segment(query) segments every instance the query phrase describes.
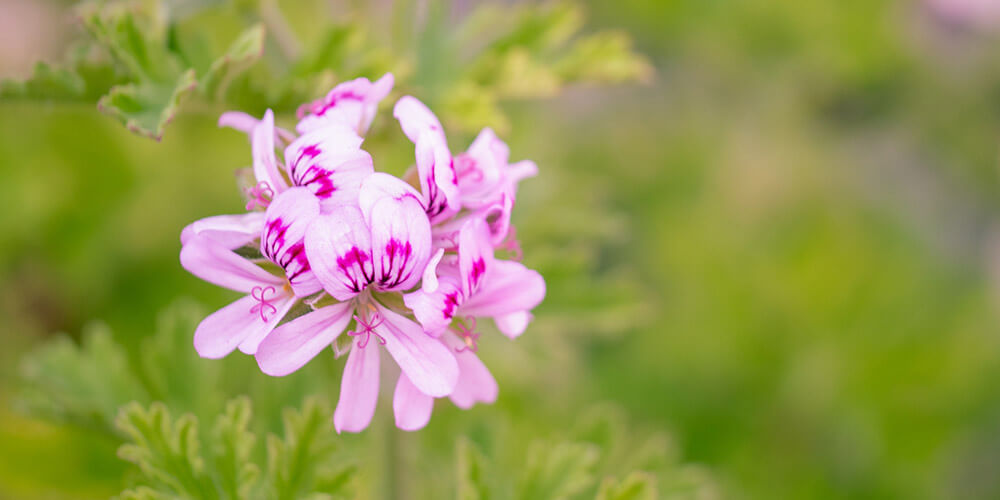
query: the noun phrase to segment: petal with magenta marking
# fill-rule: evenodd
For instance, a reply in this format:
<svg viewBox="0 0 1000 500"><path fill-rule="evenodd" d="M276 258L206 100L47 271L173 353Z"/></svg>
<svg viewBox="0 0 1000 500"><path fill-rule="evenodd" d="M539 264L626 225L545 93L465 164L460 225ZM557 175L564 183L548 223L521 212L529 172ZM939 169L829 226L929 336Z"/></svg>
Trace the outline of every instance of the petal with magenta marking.
<svg viewBox="0 0 1000 500"><path fill-rule="evenodd" d="M283 268L295 294L299 296L307 296L320 290L321 286L312 271L305 249L304 239L306 230L319 213L319 201L305 188L298 187L288 190L280 194L272 201L267 210L265 224L261 239L261 251L264 256Z"/></svg>
<svg viewBox="0 0 1000 500"><path fill-rule="evenodd" d="M372 259L371 234L359 209L353 206L342 206L330 213L319 215L309 227L305 237L306 253L313 271L327 292L338 300L345 301L355 296L374 280L375 273Z"/></svg>
<svg viewBox="0 0 1000 500"><path fill-rule="evenodd" d="M222 244L204 235L191 237L182 247L180 254L180 260L182 267L196 276L211 283L240 292L249 293L256 286L271 286L282 287L285 281L283 278L272 275L257 265L227 248Z"/></svg>

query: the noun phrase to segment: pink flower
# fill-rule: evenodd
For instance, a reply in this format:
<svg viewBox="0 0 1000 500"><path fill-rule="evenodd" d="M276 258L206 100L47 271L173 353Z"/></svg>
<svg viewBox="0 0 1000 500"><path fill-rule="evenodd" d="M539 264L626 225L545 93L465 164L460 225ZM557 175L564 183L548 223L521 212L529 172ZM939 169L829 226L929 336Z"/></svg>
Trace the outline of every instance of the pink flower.
<svg viewBox="0 0 1000 500"><path fill-rule="evenodd" d="M524 161L509 165L509 148L488 127L483 130L465 153L452 158L440 120L422 103L412 96L404 96L395 104L394 112L404 132L416 145L416 164L424 199L422 200L433 225L435 246L453 246L461 227L473 217L488 221L493 245L501 245L508 236L512 206L515 200L517 184L523 179L537 175L537 167L534 162Z"/></svg>
<svg viewBox="0 0 1000 500"><path fill-rule="evenodd" d="M450 394L457 384L458 364L449 349L425 333L418 324L379 302L372 294L406 291L416 286L431 254L430 225L415 191L402 181L385 173L376 173L365 179L360 188L357 205L342 205L316 218L305 235L305 248L314 272L327 293L341 302L320 308L280 327L264 340L256 354L259 367L267 374L281 376L295 371L332 343L354 318L357 327L349 335L356 337L345 367L340 397L334 417L336 430L357 432L367 427L374 413L379 387L379 345L383 345L401 369L403 375L419 393L440 397Z"/></svg>
<svg viewBox="0 0 1000 500"><path fill-rule="evenodd" d="M338 123L348 126L359 134L366 133L375 115L379 102L388 95L393 86L394 80L392 73L388 73L372 84L367 78L360 78L339 84L322 99L300 107L297 114L300 120L296 128L299 133L304 134L327 126L331 123Z"/></svg>
<svg viewBox="0 0 1000 500"><path fill-rule="evenodd" d="M319 292L320 285L312 271L304 251L305 229L319 213L319 201L305 188L295 188L284 192L276 197L261 218L254 214L215 217L196 222L182 232L181 264L187 270L205 281L243 293L247 295L205 318L195 330L194 345L200 356L208 358L224 357L237 347L245 353L254 354L262 339L273 330L298 299ZM271 274L249 259L236 254L233 250L252 241L260 237L260 251L263 257L283 270L282 276Z"/></svg>
<svg viewBox="0 0 1000 500"><path fill-rule="evenodd" d="M323 128L313 130L291 141L284 151L285 163L279 163L275 153L275 132L273 114L269 109L262 120L254 127L251 137L253 160L253 170L258 184L251 193L262 207L267 205L269 196L279 194L290 187L306 187L319 199L323 210L355 200L362 180L374 171L371 156L359 147L364 140L352 130L340 124L333 123Z"/></svg>
<svg viewBox="0 0 1000 500"><path fill-rule="evenodd" d="M436 270L430 266L425 270L423 289L404 295L404 301L428 333L438 336L457 317L492 317L500 330L511 338L521 335L531 319L530 310L539 304L545 295L545 283L540 275L519 263L494 259L488 226L482 219L472 219L467 222L460 232L457 255L448 255L441 258Z"/></svg>

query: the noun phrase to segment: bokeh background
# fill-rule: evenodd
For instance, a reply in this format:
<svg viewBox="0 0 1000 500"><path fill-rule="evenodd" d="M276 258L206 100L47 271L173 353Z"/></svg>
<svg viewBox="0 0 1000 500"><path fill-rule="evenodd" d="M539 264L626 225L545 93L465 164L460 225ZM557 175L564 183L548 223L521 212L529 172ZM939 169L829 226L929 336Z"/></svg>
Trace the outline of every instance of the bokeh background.
<svg viewBox="0 0 1000 500"><path fill-rule="evenodd" d="M494 336L484 341L483 356L501 383L500 402L464 413L440 404L427 432L403 438L434 456L436 441L464 424L504 417L526 440L572 424L587 407L607 404L619 409L629 428L668 434L685 461L704 465L727 498L1000 498L1000 231L1000 57L1000 3L992 0L846 0L831 2L728 0L590 0L587 27L625 29L656 70L651 82L607 88L574 88L555 98L509 104L511 157L535 159L542 174L524 183L514 218L527 263L547 277L548 295L527 335L512 343ZM89 104L7 100L0 102L0 433L0 496L7 498L103 498L120 491L127 464L115 458L115 441L25 415L15 406L21 357L61 331L76 339L93 319L107 323L118 341L131 346L153 329L158 312L183 297L216 309L235 296L189 276L178 266L179 230L194 218L242 210L232 171L250 162L245 136L214 127L219 108L184 109L160 143L134 135ZM36 59L58 58L73 21L63 2L0 0L0 73L24 77ZM385 169L404 168L409 145L399 142L390 114L384 111L374 125L386 131L373 147L385 148ZM309 15L282 1L292 25ZM248 363L245 377L269 381ZM455 134L455 150L469 138Z"/></svg>

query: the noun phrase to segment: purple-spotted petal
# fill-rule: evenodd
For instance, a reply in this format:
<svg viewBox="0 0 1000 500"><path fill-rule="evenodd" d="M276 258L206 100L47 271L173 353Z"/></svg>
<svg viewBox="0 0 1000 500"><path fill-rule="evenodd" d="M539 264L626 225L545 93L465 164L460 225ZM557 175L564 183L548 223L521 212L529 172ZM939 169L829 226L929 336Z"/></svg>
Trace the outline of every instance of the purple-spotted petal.
<svg viewBox="0 0 1000 500"><path fill-rule="evenodd" d="M458 185L462 204L467 208L476 209L492 201L502 186L503 170L506 166L509 153L509 149L495 134L490 128L484 128L465 153L458 155L455 159L455 168L458 179Z"/></svg>
<svg viewBox="0 0 1000 500"><path fill-rule="evenodd" d="M261 251L263 255L284 269L286 276L296 295L305 296L319 291L321 286L312 271L305 249L304 238L308 227L319 214L319 201L305 188L298 187L288 190L280 194L272 201L267 210L265 224L261 239Z"/></svg>
<svg viewBox="0 0 1000 500"><path fill-rule="evenodd" d="M294 297L289 294L284 294L272 287L266 287L251 295L242 298L226 306L205 318L196 329L194 336L194 346L199 355L206 358L221 358L233 351L236 347L252 338L262 338L272 331L295 302ZM264 301L258 300L263 295Z"/></svg>
<svg viewBox="0 0 1000 500"><path fill-rule="evenodd" d="M255 286L283 286L285 280L269 273L245 258L236 254L224 245L206 236L194 236L184 244L180 253L180 260L182 267L201 279L220 286L244 293L250 293Z"/></svg>
<svg viewBox="0 0 1000 500"><path fill-rule="evenodd" d="M363 348L358 345L360 341L356 341L349 354L343 374L339 399L334 415L334 424L337 432L360 432L368 426L373 416L376 406L379 389L379 350L376 344L370 343Z"/></svg>
<svg viewBox="0 0 1000 500"><path fill-rule="evenodd" d="M372 259L370 230L367 226L359 209L352 206L343 206L330 213L318 216L309 227L305 239L306 253L313 271L327 292L338 300L345 301L355 296L373 281L375 274Z"/></svg>
<svg viewBox="0 0 1000 500"><path fill-rule="evenodd" d="M542 301L545 295L545 283L540 274L516 262L496 260L491 266L478 291L461 305L461 314L473 316L490 316L494 317L532 309Z"/></svg>
<svg viewBox="0 0 1000 500"><path fill-rule="evenodd" d="M185 227L181 233L181 244L185 244L197 235L205 236L217 242L224 247L230 249L236 249L249 243L256 238L259 237L264 224L264 214L260 212L250 212L245 214L229 215L222 215L205 218L194 222Z"/></svg>
<svg viewBox="0 0 1000 500"><path fill-rule="evenodd" d="M345 328L351 319L352 303L338 303L323 307L286 323L273 331L262 341L255 354L258 365L264 373L273 376L284 376L299 369L334 341Z"/></svg>
<svg viewBox="0 0 1000 500"><path fill-rule="evenodd" d="M418 137L415 150L416 164L423 197L423 204L426 212L432 223L448 219L460 210L460 200L457 177L450 152L443 136L428 130L424 132Z"/></svg>
<svg viewBox="0 0 1000 500"><path fill-rule="evenodd" d="M491 404L496 401L498 393L498 384L487 368L473 351L469 349L462 340L451 331L446 331L441 338L442 342L456 353L456 358L459 368L459 379L454 390L449 396L455 405L463 409L471 408L475 403L482 403Z"/></svg>
<svg viewBox="0 0 1000 500"><path fill-rule="evenodd" d="M458 378L458 368L454 355L443 344L426 334L418 324L379 305L376 309L383 320L376 328L376 332L385 339L385 347L403 371L421 393L434 397L443 397L453 390Z"/></svg>
<svg viewBox="0 0 1000 500"><path fill-rule="evenodd" d="M451 322L463 298L457 274L453 271L445 275L439 275L439 285L434 292L427 292L422 289L404 295L404 304L413 311L415 317L427 333L434 336L440 335Z"/></svg>
<svg viewBox="0 0 1000 500"><path fill-rule="evenodd" d="M401 373L394 392L393 407L396 426L400 429L407 431L416 431L426 426L430 419L433 407L433 398L422 393L414 386L405 373Z"/></svg>
<svg viewBox="0 0 1000 500"><path fill-rule="evenodd" d="M258 182L265 182L276 194L288 187L278 169L275 153L275 131L273 114L272 110L267 110L262 120L254 127L251 137L251 141L253 160L253 168L255 176Z"/></svg>
<svg viewBox="0 0 1000 500"><path fill-rule="evenodd" d="M363 184L359 198L364 216L371 233L371 247L375 273L374 282L380 291L402 291L414 287L420 279L431 253L431 236L430 225L418 201L407 190L404 182L387 174L377 173L368 177ZM400 193L394 197L391 193Z"/></svg>
<svg viewBox="0 0 1000 500"><path fill-rule="evenodd" d="M444 139L444 132L440 122L436 116L421 102L417 99L411 96L403 96L397 102L394 107L393 114L398 120L404 133L412 142L416 143L421 134L426 131L431 131L439 135Z"/></svg>
<svg viewBox="0 0 1000 500"><path fill-rule="evenodd" d="M394 79L392 73L388 73L372 84L367 78L360 78L339 84L322 99L300 107L298 113L300 121L296 128L301 134L335 123L346 124L359 133L363 133L367 131L375 115L379 103L391 91Z"/></svg>
<svg viewBox="0 0 1000 500"><path fill-rule="evenodd" d="M321 202L323 207L328 208L339 204L354 203L362 180L374 171L371 156L359 147L363 139L351 129L339 123L335 123L329 126L309 132L292 143L284 152L289 175L294 185L308 187Z"/></svg>
<svg viewBox="0 0 1000 500"><path fill-rule="evenodd" d="M459 266L462 291L466 297L473 295L478 289L493 261L493 248L491 244L489 231L485 221L478 218L473 218L464 225L459 235Z"/></svg>

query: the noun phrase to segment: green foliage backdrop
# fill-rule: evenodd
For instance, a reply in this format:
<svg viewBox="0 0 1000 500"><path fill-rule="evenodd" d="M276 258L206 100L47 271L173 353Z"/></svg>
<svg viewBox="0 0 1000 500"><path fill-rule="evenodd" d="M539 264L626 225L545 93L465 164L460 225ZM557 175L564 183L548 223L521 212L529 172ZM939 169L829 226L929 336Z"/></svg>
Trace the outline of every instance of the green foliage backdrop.
<svg viewBox="0 0 1000 500"><path fill-rule="evenodd" d="M182 456L177 474L211 474L212 486L236 499L252 477L255 492L323 493L350 497L469 498L997 498L1000 424L997 243L1000 37L994 32L943 22L923 1L840 1L585 1L586 18L569 6L532 9L495 3L458 26L444 3L426 2L381 18L363 2L341 5L332 27L312 21L330 2L277 2L285 19L262 22L258 1L206 2L208 9L183 12L174 33L147 32L177 62L153 76L122 61L109 63L93 19L79 38L99 41L37 68L31 80L0 87L0 310L3 314L0 360L0 496L16 498L104 498L130 488L134 498L173 495L178 485L155 479L166 456ZM442 107L457 147L486 122L502 129L515 159L534 158L542 175L525 184L514 217L529 265L547 277L548 294L529 333L515 342L484 334L482 353L502 386L498 404L465 412L440 404L428 428L415 434L388 432L384 421L363 435L330 436L328 404L335 399L342 360L322 359L290 378L268 379L244 356L213 363L194 358L188 333L199 311L226 303L231 295L186 275L177 262L179 228L200 216L241 210L232 172L250 161L244 136L214 127L219 111L232 108L257 113L269 106L288 114L341 78L395 71L405 88ZM383 111L368 145L383 152L380 168L404 168L412 148L391 140L395 125ZM304 426L315 421L316 458L303 470L284 461ZM117 14L100 19L112 39L132 29ZM186 90L193 75L171 124L160 130L178 88ZM597 90L576 82L647 82ZM130 133L116 118L158 137L161 143ZM121 448L120 444L159 441L160 447ZM625 33L645 59L631 58ZM257 24L263 25L263 49L257 52ZM434 29L415 33L418 17Z"/></svg>

